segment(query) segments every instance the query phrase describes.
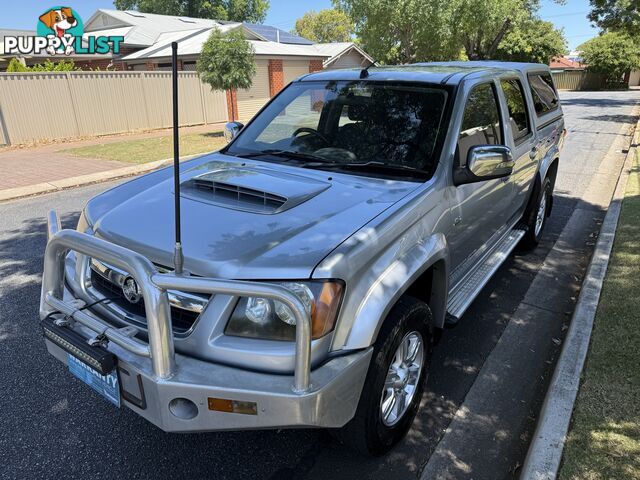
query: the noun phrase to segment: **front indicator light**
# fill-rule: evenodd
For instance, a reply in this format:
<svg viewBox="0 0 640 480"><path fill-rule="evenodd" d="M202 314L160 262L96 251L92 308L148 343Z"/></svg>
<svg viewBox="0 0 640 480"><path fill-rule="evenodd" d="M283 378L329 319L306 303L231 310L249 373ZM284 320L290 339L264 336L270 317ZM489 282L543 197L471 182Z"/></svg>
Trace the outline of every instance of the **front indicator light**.
<svg viewBox="0 0 640 480"><path fill-rule="evenodd" d="M208 397L208 406L209 410L229 413L233 413L253 415L257 415L257 403L253 402Z"/></svg>

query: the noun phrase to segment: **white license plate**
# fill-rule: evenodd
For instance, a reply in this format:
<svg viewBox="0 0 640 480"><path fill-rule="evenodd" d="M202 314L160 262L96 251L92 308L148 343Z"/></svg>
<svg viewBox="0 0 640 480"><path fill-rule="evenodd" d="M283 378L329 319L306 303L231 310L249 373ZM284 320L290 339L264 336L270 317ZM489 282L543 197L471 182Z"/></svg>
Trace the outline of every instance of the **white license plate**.
<svg viewBox="0 0 640 480"><path fill-rule="evenodd" d="M91 367L81 361L72 355L68 353L68 367L70 372L76 377L88 385L110 402L119 407L121 403L118 376L115 369L107 375L103 375Z"/></svg>

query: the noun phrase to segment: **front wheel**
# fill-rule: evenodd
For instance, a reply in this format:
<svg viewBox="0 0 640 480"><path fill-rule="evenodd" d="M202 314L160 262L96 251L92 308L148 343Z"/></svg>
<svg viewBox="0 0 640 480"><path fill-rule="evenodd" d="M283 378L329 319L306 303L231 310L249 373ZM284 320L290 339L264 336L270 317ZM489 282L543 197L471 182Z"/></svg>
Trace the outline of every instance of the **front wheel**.
<svg viewBox="0 0 640 480"><path fill-rule="evenodd" d="M389 314L382 327L375 345L372 359L355 416L347 425L337 432L338 438L348 445L365 454L377 456L385 453L401 440L411 426L419 407L424 389L431 352L431 311L425 303L411 297L404 296L398 301Z"/></svg>
<svg viewBox="0 0 640 480"><path fill-rule="evenodd" d="M527 231L523 238L521 243L525 248L532 249L536 247L540 242L547 219L550 211L552 196L552 187L550 179L547 176L544 180L538 193L537 198L526 219Z"/></svg>

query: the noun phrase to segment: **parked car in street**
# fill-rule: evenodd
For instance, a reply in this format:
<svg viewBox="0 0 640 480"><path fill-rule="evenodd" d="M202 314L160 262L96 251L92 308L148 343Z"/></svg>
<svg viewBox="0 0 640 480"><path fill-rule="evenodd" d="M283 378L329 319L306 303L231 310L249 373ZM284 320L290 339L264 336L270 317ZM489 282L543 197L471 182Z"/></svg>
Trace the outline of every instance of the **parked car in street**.
<svg viewBox="0 0 640 480"><path fill-rule="evenodd" d="M50 214L40 313L47 349L76 375L118 406L125 405L167 432L185 432L294 427L328 427L343 441L365 453L379 455L393 447L409 429L420 405L433 344L446 326L454 326L516 245L536 247L553 204L553 192L564 135L563 115L548 67L540 64L454 62L349 70L329 70L300 77L279 93L247 125L227 124L228 146L217 152L183 163L180 179L185 272L174 274L173 184L171 168L160 170L122 184L95 197L84 208L76 230L61 230L56 215Z"/></svg>

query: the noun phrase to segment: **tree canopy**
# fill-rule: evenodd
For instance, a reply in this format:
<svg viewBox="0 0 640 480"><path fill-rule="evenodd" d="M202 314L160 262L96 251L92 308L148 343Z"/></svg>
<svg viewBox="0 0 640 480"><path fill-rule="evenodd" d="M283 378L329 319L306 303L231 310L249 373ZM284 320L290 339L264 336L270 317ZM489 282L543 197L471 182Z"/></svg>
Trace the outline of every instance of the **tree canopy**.
<svg viewBox="0 0 640 480"><path fill-rule="evenodd" d="M640 33L640 3L636 0L590 0L592 9L589 15L589 19L604 30L612 31L621 30L631 35L636 35Z"/></svg>
<svg viewBox="0 0 640 480"><path fill-rule="evenodd" d="M588 69L593 72L605 74L607 77L607 83L612 84L622 82L624 75L628 72L640 68L640 48L635 40L625 33L619 32L608 32L589 40L578 47L581 52L584 63L588 65Z"/></svg>
<svg viewBox="0 0 640 480"><path fill-rule="evenodd" d="M535 20L535 15L539 8L539 0L432 0L428 2L415 0L333 0L336 7L345 11L354 22L356 32L366 51L382 62L391 63L409 63L419 61L433 61L466 58L472 60L495 58L499 47L507 35L519 27ZM511 38L511 44L517 39ZM559 3L564 0L553 0Z"/></svg>
<svg viewBox="0 0 640 480"><path fill-rule="evenodd" d="M351 40L351 36L354 30L353 22L345 12L335 9L325 9L318 12L312 11L306 13L296 21L295 29L291 32L313 41L321 43L334 42L347 42Z"/></svg>
<svg viewBox="0 0 640 480"><path fill-rule="evenodd" d="M506 34L498 46L494 58L501 60L524 62L547 63L554 57L567 53L567 43L562 32L554 27L553 23L534 18L526 20L517 25Z"/></svg>
<svg viewBox="0 0 640 480"><path fill-rule="evenodd" d="M264 21L269 7L269 0L114 0L115 8L122 10L137 10L141 12L167 15L184 16L202 18L260 23Z"/></svg>
<svg viewBox="0 0 640 480"><path fill-rule="evenodd" d="M223 35L218 29L213 29L212 33L203 46L201 54L195 65L202 81L210 85L213 90L227 90L234 91L238 89L247 89L251 87L256 70L256 66L252 46L244 37L243 31L239 28ZM232 109L232 119L237 115ZM233 102L231 104L233 110Z"/></svg>

